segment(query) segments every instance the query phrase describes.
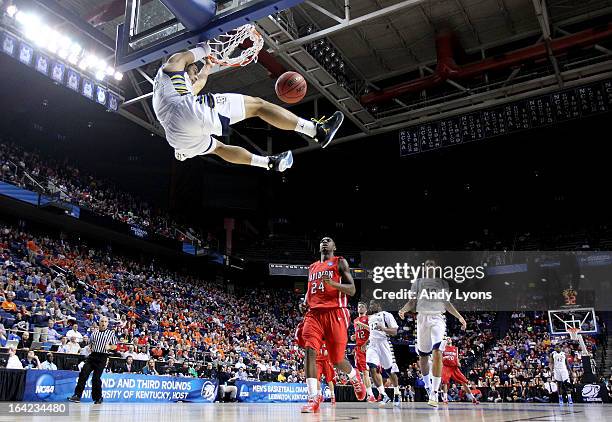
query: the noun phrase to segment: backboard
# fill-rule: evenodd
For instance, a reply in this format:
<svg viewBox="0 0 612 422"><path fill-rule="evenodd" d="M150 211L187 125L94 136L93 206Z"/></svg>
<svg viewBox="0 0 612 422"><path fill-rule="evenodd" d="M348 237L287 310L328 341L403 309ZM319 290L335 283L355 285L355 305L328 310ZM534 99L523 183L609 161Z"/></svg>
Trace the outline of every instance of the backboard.
<svg viewBox="0 0 612 422"><path fill-rule="evenodd" d="M598 329L595 312L594 308L566 308L568 309L549 310L548 312L550 329L551 334L556 335L568 335L567 328L579 328L581 334L594 334L598 332Z"/></svg>
<svg viewBox="0 0 612 422"><path fill-rule="evenodd" d="M115 67L122 72L143 66L184 49L193 48L198 42L205 41L244 25L299 4L304 0L208 0L211 5L210 13L202 12L194 20L192 10L202 11L199 4L206 3L206 0L127 0L126 5L125 21L117 27ZM176 17L180 12L186 12L182 19Z"/></svg>

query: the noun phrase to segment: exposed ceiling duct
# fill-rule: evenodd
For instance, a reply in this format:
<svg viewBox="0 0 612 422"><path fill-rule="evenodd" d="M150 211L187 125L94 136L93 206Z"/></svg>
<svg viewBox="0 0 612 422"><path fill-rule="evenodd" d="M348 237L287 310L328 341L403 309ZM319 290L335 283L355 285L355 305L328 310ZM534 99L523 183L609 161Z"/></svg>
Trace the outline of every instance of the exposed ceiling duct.
<svg viewBox="0 0 612 422"><path fill-rule="evenodd" d="M418 92L437 86L448 80L457 80L473 78L486 72L510 68L531 60L546 59L549 53L545 42L541 42L531 46L464 65L457 65L455 61L456 54L458 53L457 44L452 34L448 32L443 32L436 37L437 65L434 73L428 76L405 82L377 91L364 95L360 99L363 104L372 104L391 100L407 93ZM562 54L573 48L581 48L594 45L604 39L612 37L612 22L602 27L589 29L570 35L555 39L551 39L549 44L553 55Z"/></svg>

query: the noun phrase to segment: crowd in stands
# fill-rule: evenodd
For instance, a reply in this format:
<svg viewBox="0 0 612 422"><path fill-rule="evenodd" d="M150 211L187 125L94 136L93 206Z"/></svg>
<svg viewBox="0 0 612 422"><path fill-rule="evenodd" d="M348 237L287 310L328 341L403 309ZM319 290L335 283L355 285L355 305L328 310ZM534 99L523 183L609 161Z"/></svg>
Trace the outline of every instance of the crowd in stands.
<svg viewBox="0 0 612 422"><path fill-rule="evenodd" d="M300 370L303 354L292 344L293 330L298 323L299 312L291 290L273 290L257 289L229 294L214 284L151 266L147 266L79 244L44 236L32 237L9 226L1 226L0 231L0 251L3 257L0 272L0 295L1 309L0 346L13 339L19 340L19 348L29 347L33 341L60 341L59 352L88 355L87 338L101 316L108 316L120 339L119 355L145 361L151 358L157 361L172 362L179 366L186 362L215 363L219 368L248 369L255 374L291 379L304 376Z"/></svg>
<svg viewBox="0 0 612 422"><path fill-rule="evenodd" d="M466 375L472 384L477 387L488 387L489 395L486 400L496 402L504 400L515 402L547 402L557 390L550 368L550 354L557 341L568 358L570 380L572 384L579 384L584 373L579 344L572 342L563 342L559 339L552 339L549 333L547 315L543 312L513 312L510 317L510 326L505 336L497 340L485 351L484 355L470 370ZM588 352L593 354L598 346L594 337L583 336ZM505 395L500 395L499 388L505 389Z"/></svg>
<svg viewBox="0 0 612 422"><path fill-rule="evenodd" d="M4 142L0 144L0 179L24 188L39 191L42 187L47 194L56 196L60 199L91 210L97 213L131 225L135 225L146 230L151 230L162 236L182 241L188 238L198 238L193 229L181 225L175 221L163 210L157 209L141 199L118 188L112 181L102 180L79 168L73 163L66 161L61 162L34 152L28 151L13 143Z"/></svg>

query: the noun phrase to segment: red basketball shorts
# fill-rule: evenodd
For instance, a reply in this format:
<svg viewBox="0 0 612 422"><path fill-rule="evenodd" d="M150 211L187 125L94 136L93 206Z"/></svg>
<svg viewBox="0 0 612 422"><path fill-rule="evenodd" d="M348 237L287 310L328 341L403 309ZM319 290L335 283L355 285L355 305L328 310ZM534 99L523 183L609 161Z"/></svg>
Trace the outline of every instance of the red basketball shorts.
<svg viewBox="0 0 612 422"><path fill-rule="evenodd" d="M459 367L443 366L442 375L441 380L442 384L448 384L451 379L460 384L467 384L468 380L461 371Z"/></svg>
<svg viewBox="0 0 612 422"><path fill-rule="evenodd" d="M364 372L368 370L367 364L366 361L366 353L362 351L361 350L361 346L356 345L354 350L355 352L355 365L357 370L361 372Z"/></svg>
<svg viewBox="0 0 612 422"><path fill-rule="evenodd" d="M317 351L321 348L323 342L325 342L328 353L329 361L336 364L345 358L345 352L348 339L347 331L350 319L350 312L345 308L333 308L321 309L315 308L308 311L305 316L304 323L301 336L304 342L305 348L311 348Z"/></svg>
<svg viewBox="0 0 612 422"><path fill-rule="evenodd" d="M304 319L298 325L295 331L294 335L294 339L299 347L303 349L305 346L303 336Z"/></svg>

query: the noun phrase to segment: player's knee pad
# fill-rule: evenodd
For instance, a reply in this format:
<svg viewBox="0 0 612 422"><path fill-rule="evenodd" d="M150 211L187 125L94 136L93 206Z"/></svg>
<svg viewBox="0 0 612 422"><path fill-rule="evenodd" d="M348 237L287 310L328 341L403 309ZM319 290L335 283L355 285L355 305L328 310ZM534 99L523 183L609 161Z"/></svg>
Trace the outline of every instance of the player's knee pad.
<svg viewBox="0 0 612 422"><path fill-rule="evenodd" d="M426 357L430 355L431 355L432 352L431 351L427 352L423 352L423 351L417 349L418 355L422 357Z"/></svg>

